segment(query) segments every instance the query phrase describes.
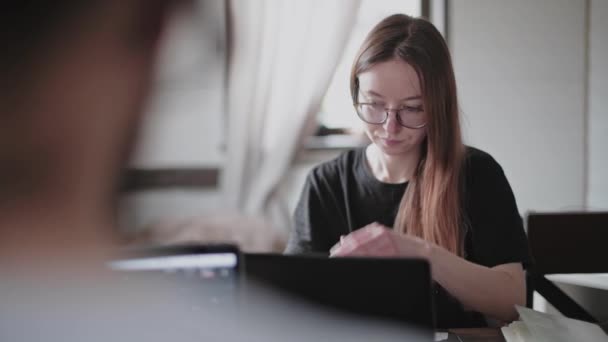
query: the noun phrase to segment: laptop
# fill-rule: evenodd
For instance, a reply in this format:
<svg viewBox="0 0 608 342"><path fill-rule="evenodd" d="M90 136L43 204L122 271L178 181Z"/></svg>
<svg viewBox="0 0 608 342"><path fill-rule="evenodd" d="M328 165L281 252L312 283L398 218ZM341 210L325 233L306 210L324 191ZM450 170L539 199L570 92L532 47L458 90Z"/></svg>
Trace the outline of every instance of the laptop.
<svg viewBox="0 0 608 342"><path fill-rule="evenodd" d="M258 254L244 253L243 264L246 279L255 281L321 305L355 314L404 322L425 330L433 330L435 325L430 267L426 260L418 259L360 258L329 258L325 256L297 256L273 254Z"/></svg>
<svg viewBox="0 0 608 342"><path fill-rule="evenodd" d="M216 306L236 310L240 281L241 253L236 246L224 244L217 244L213 245L198 245L160 246L125 250L121 256L108 264L109 268L115 271L127 275L124 277L142 276L154 276L154 280L159 281L161 277L173 281L174 289L185 295L197 299L192 302L198 302L196 308Z"/></svg>
<svg viewBox="0 0 608 342"><path fill-rule="evenodd" d="M432 341L432 331L417 329L408 325L382 319L372 319L348 312L328 308L279 291L273 286L267 286L243 277L244 265L243 255L236 246L222 245L192 245L188 246L159 247L130 250L108 265L113 270L125 276L153 276L152 281L157 281L159 276L170 281L170 292L178 292L188 305L177 307L185 313L191 313L193 317L202 317L201 324L206 324L210 314L220 323L204 328L212 332L219 332L223 340L272 341L319 341L323 340L370 341ZM358 302L365 304L358 313L392 313L389 305L378 312L373 312L388 300L390 306L402 295L389 296L373 293L363 293ZM428 267L425 263L410 261L396 262L373 262L379 270L394 271L390 268L403 267L412 271L420 269L429 278ZM366 260L351 267L348 259L342 271L366 272L373 277L377 277L375 270L366 268L371 265ZM369 287L356 283L352 290L344 292L353 296L355 288L362 292ZM402 283L402 277L397 277L395 285L381 287L385 290L393 290ZM265 271L277 270L264 262L258 265ZM420 313L422 317L430 317L430 306L427 302L426 307L429 311ZM253 270L258 259L255 255L249 259ZM331 261L330 269L343 264ZM375 306L371 300L381 300ZM292 272L283 272L288 278ZM418 304L410 308L416 311ZM322 283L313 281L309 285ZM396 308L397 313L404 308ZM298 258L289 258L292 262ZM359 309L359 303L353 308Z"/></svg>

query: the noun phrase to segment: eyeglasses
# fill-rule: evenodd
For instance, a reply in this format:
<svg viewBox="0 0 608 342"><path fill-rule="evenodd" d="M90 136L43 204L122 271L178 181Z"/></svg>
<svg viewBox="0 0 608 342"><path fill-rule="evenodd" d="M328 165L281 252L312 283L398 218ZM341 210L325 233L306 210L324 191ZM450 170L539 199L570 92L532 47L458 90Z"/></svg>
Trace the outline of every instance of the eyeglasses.
<svg viewBox="0 0 608 342"><path fill-rule="evenodd" d="M359 117L366 123L379 125L385 123L387 120L390 112L395 111L397 122L404 127L414 129L419 129L426 126L426 115L421 107L405 106L398 109L387 109L383 104L371 103L355 103L354 106Z"/></svg>

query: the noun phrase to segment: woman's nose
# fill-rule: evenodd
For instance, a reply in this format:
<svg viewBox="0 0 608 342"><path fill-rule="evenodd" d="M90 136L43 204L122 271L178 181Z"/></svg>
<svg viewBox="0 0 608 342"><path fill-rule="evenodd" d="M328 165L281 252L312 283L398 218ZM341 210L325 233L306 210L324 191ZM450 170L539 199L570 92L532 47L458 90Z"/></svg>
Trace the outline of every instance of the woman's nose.
<svg viewBox="0 0 608 342"><path fill-rule="evenodd" d="M395 133L399 131L401 127L397 120L397 112L393 111L388 111L388 116L386 121L384 122L383 127L387 132L391 133Z"/></svg>

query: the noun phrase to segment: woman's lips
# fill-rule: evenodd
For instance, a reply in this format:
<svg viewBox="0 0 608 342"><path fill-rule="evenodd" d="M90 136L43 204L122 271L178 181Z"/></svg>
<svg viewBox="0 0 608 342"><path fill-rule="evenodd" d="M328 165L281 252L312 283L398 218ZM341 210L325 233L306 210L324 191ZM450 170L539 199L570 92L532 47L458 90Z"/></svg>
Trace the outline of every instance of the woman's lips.
<svg viewBox="0 0 608 342"><path fill-rule="evenodd" d="M394 139L388 138L381 138L381 141L387 146L393 146L397 145L401 143L401 140Z"/></svg>

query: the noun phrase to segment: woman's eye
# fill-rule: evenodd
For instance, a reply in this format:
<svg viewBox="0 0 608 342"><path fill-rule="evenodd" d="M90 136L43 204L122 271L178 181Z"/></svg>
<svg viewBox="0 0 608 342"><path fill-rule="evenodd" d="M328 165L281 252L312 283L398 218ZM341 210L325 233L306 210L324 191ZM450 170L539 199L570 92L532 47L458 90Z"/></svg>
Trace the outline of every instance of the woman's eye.
<svg viewBox="0 0 608 342"><path fill-rule="evenodd" d="M412 112L414 113L421 112L422 110L422 108L420 107L406 106L401 109L404 110L408 112Z"/></svg>

